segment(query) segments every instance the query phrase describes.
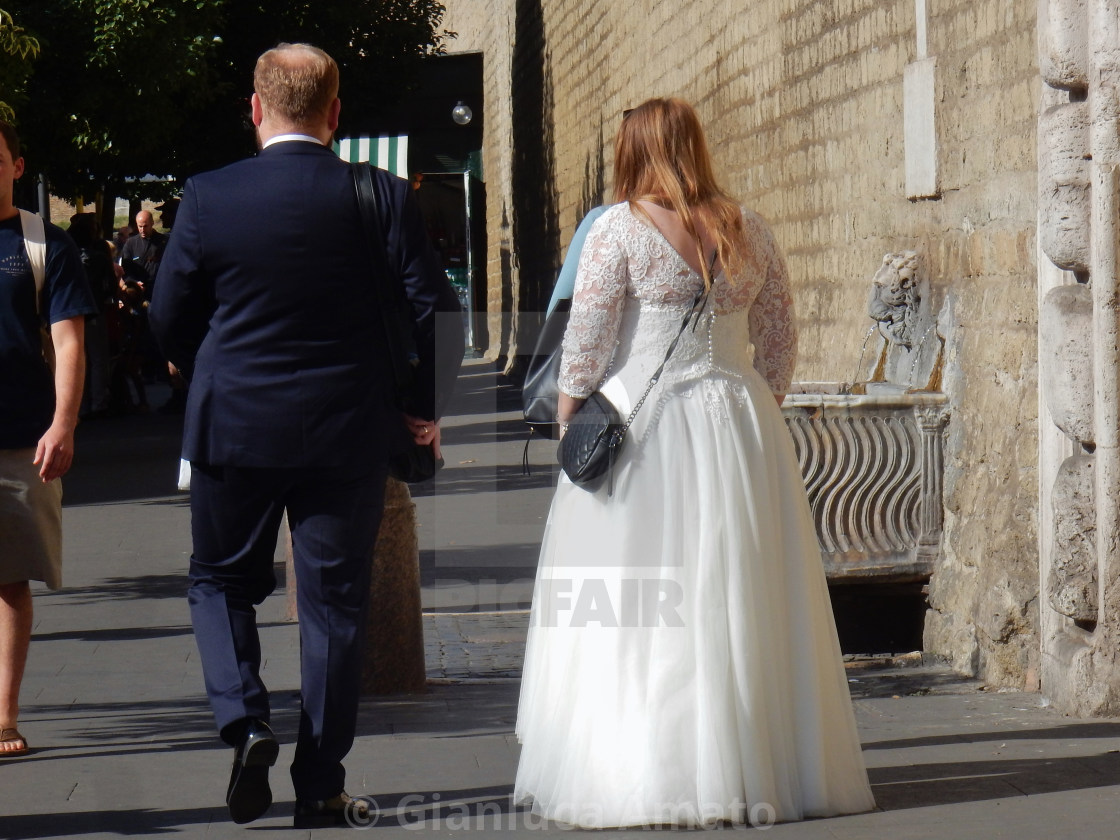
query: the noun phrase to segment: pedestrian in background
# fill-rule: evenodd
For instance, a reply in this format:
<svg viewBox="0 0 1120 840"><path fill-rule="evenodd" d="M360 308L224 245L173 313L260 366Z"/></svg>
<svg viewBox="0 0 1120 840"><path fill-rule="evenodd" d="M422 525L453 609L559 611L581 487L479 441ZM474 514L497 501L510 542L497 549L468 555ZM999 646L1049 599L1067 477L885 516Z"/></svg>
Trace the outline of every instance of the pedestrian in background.
<svg viewBox="0 0 1120 840"><path fill-rule="evenodd" d="M112 242L114 257L118 260L125 244L134 232L131 226L126 224L118 228L113 238Z"/></svg>
<svg viewBox="0 0 1120 840"><path fill-rule="evenodd" d="M140 284L150 301L168 239L167 235L156 230L152 213L146 210L140 210L135 217L136 233L129 237L122 247L120 254L120 263L126 276Z"/></svg>
<svg viewBox="0 0 1120 840"><path fill-rule="evenodd" d="M29 580L43 581L51 590L61 587L61 478L71 466L85 370L84 321L97 312L76 245L59 227L43 222L41 292L31 254L34 238L13 202L14 183L25 172L18 135L11 125L0 120L0 359L0 527L0 760L28 753L28 742L18 730L19 697L31 636L33 605ZM54 358L53 374L44 354ZM41 329L49 324L49 339Z"/></svg>
<svg viewBox="0 0 1120 840"><path fill-rule="evenodd" d="M83 267L99 313L85 323L85 350L87 366L81 416L83 420L106 416L109 412L111 391L110 383L111 367L109 336L109 319L116 317L116 295L117 281L109 243L102 237L96 213L86 212L71 215L68 233L78 247Z"/></svg>

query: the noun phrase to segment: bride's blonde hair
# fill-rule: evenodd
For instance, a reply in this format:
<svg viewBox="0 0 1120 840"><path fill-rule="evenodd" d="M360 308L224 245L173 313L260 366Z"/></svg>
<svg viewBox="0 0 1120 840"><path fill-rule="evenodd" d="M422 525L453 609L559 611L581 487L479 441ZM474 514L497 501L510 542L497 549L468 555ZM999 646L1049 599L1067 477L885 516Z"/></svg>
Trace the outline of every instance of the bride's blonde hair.
<svg viewBox="0 0 1120 840"><path fill-rule="evenodd" d="M740 275L746 247L740 207L716 182L703 130L695 110L684 100L655 98L646 101L625 115L615 140L614 185L616 200L629 202L632 211L652 220L637 202L645 199L675 211L696 245L706 285L710 285L709 261L703 250L697 222L702 221L715 241L720 262L731 279Z"/></svg>

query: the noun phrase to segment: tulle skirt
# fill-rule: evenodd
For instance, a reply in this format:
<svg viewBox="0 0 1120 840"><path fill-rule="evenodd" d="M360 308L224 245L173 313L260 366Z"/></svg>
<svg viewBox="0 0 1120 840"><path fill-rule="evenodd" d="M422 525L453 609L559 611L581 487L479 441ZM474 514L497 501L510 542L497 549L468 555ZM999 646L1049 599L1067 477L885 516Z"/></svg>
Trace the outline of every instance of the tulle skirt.
<svg viewBox="0 0 1120 840"><path fill-rule="evenodd" d="M867 811L875 807L861 753L814 527L790 437L765 382L752 371L743 379L709 378L683 387L644 411L650 415L633 432L616 470L614 493L585 491L561 477L546 526L531 614L516 732L522 746L514 798L547 818L585 827L762 823Z"/></svg>

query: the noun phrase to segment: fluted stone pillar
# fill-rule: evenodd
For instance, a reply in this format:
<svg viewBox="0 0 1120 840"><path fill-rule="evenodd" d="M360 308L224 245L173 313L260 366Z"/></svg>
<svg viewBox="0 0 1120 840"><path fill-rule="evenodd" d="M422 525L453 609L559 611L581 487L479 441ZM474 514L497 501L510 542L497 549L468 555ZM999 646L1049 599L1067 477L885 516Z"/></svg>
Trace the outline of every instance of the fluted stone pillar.
<svg viewBox="0 0 1120 840"><path fill-rule="evenodd" d="M917 551L918 557L929 557L932 563L939 554L944 524L944 510L942 496L942 488L944 471L942 439L951 414L945 406L920 406L915 411L922 442L921 500L920 533Z"/></svg>

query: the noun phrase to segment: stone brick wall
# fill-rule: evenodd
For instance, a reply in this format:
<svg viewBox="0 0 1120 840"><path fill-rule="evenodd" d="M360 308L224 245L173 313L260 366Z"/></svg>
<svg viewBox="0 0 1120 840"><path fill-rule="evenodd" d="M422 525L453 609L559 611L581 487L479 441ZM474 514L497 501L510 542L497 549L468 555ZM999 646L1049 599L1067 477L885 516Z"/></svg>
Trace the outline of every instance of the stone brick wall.
<svg viewBox="0 0 1120 840"><path fill-rule="evenodd" d="M922 253L947 341L944 385L953 411L947 444L946 530L942 556L933 580L925 646L998 684L1037 685L1037 435L1035 241L1036 193L1035 131L1039 83L1035 45L1035 4L1002 0L938 0L920 27L915 0L787 0L606 3L590 0L447 0L447 27L460 33L451 49L483 50L487 96L484 158L490 239L491 329L491 357L526 352L566 244L585 210L609 197L613 134L623 109L654 95L681 95L698 107L726 188L767 217L787 255L798 303L802 340L798 379L852 380L870 323L865 311L869 282L884 253L910 248ZM939 198L912 202L906 195L903 72L919 57L919 30L925 28L925 54L935 59L935 112ZM502 318L510 318L503 333L493 329Z"/></svg>
<svg viewBox="0 0 1120 840"><path fill-rule="evenodd" d="M1035 237L1037 167L1034 141L1039 87L1035 48L1035 4L962 1L936 4L930 24L930 52L938 57L939 129L942 200L921 205L922 216L910 220L911 229L931 258L931 276L944 282L952 307L946 387L953 410L948 450L946 551L931 583L931 612L927 619L926 648L945 653L994 683L1039 687L1037 504L1037 329Z"/></svg>

